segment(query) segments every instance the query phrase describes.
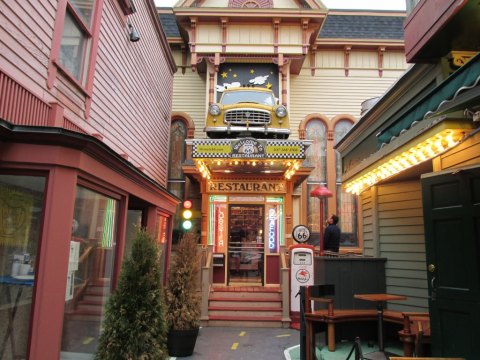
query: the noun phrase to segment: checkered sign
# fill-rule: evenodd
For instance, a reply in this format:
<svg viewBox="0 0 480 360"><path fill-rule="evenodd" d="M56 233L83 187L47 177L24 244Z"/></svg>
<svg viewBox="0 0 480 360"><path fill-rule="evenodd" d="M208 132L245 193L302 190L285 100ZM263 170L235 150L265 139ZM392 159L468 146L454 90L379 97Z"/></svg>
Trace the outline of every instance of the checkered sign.
<svg viewBox="0 0 480 360"><path fill-rule="evenodd" d="M234 139L203 139L199 140L193 140L192 153L192 158L224 158L247 159L257 158L270 159L305 159L306 155L306 149L308 146L305 142L298 140L280 140ZM257 148L261 148L263 152L256 152L251 150ZM244 144L239 152L238 143Z"/></svg>

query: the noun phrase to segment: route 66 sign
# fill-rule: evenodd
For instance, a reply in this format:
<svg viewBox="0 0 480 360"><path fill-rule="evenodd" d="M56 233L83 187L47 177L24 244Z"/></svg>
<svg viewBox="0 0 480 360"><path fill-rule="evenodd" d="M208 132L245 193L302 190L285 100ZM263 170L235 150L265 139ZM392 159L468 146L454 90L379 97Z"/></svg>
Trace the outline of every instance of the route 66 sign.
<svg viewBox="0 0 480 360"><path fill-rule="evenodd" d="M310 237L310 230L307 226L303 225L298 225L294 227L292 232L292 236L295 241L299 243L303 243L307 242Z"/></svg>

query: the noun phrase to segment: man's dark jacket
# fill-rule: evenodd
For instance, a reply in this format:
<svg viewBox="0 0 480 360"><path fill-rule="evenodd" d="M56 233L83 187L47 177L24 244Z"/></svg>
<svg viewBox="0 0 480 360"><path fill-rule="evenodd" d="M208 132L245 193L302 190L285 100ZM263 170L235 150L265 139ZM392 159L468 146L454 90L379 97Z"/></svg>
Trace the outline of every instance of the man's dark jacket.
<svg viewBox="0 0 480 360"><path fill-rule="evenodd" d="M326 227L324 235L324 250L338 252L339 250L340 235L340 231L339 227L335 224L330 224Z"/></svg>

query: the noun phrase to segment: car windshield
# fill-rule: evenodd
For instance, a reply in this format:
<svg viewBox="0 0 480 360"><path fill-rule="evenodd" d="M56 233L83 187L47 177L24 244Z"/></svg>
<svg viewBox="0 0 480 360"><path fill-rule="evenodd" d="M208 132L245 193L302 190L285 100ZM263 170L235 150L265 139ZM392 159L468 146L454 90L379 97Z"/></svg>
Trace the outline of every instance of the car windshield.
<svg viewBox="0 0 480 360"><path fill-rule="evenodd" d="M246 103L256 103L271 106L275 105L275 101L273 95L269 93L258 91L247 90L241 91L227 92L223 94L221 100L221 104L226 105L245 102Z"/></svg>

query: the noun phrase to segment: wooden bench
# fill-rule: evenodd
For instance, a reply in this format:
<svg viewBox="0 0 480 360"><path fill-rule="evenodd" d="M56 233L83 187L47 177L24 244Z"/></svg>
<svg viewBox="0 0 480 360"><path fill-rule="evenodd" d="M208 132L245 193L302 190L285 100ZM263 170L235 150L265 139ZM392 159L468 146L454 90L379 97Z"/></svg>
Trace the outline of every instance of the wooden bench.
<svg viewBox="0 0 480 360"><path fill-rule="evenodd" d="M306 333L307 359L314 359L312 350L315 346L315 334L313 328L313 322L319 322L327 324L327 345L329 351L335 351L335 324L358 321L377 321L377 309L334 309L333 299L323 296L314 296L320 292L317 287L323 285L314 285L305 287L305 307L304 314L306 325ZM389 310L384 310L383 316L384 322L386 322L403 325L403 329L399 331L399 336L404 345L404 352L406 356L412 353L415 346L415 341L418 336L417 326L414 325L418 318L413 315L423 316L423 321L428 321L425 317L425 313L402 312ZM326 304L326 309L313 310L311 306L312 301ZM427 336L429 337L429 331Z"/></svg>

